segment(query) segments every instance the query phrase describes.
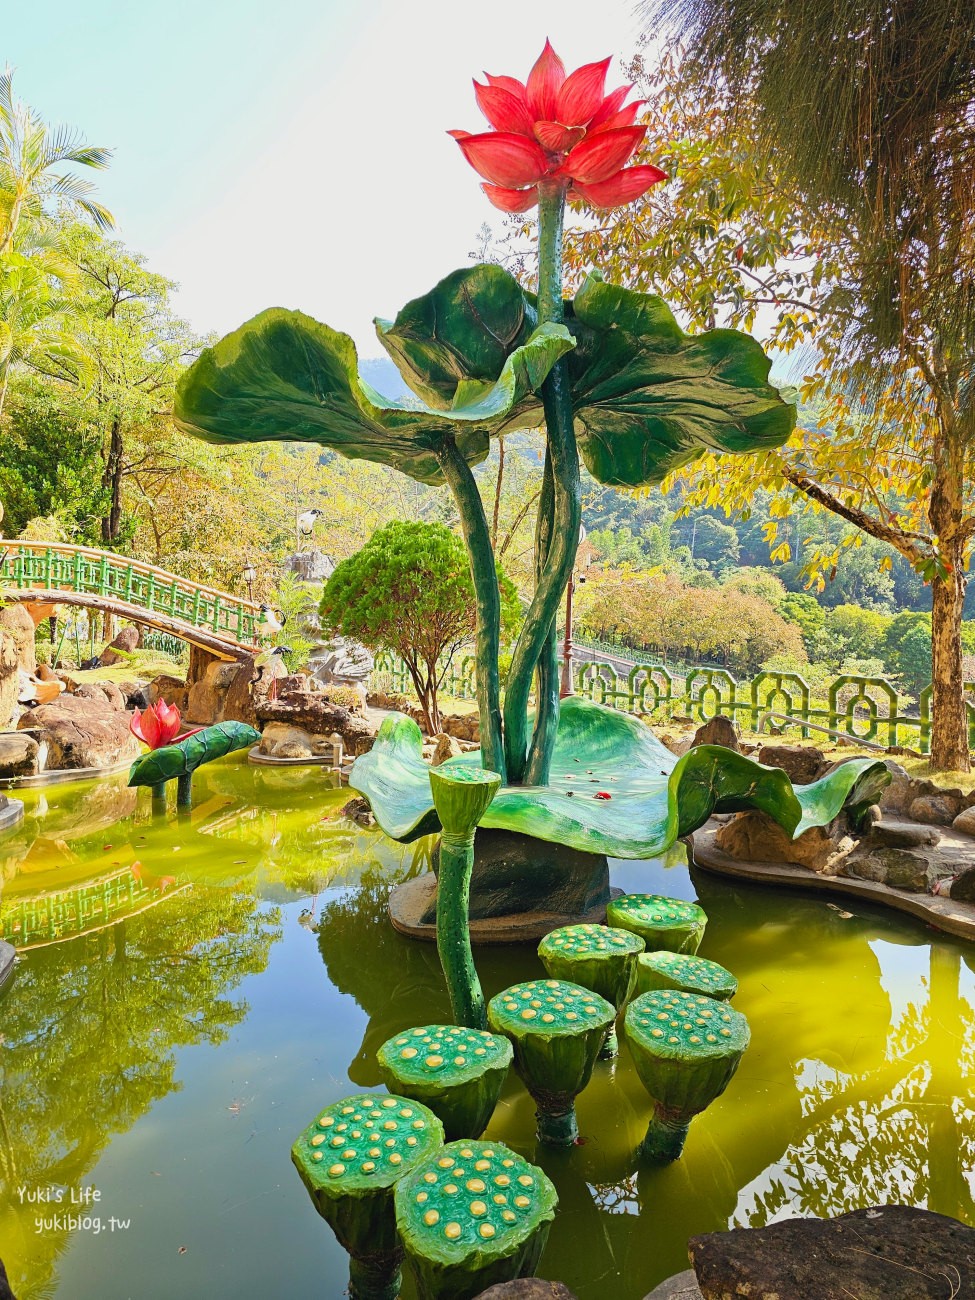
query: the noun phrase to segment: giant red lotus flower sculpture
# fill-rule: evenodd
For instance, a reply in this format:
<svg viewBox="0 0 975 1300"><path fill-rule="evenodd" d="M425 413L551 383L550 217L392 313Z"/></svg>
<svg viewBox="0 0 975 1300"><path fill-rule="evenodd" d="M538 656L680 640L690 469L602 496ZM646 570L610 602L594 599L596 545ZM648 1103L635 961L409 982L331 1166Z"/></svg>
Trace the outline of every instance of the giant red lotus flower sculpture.
<svg viewBox="0 0 975 1300"><path fill-rule="evenodd" d="M625 85L605 94L605 80L611 59L582 66L569 75L548 40L525 85L513 77L487 75L487 85L474 82L477 103L493 129L479 134L451 130L470 165L488 182L481 187L494 206L508 213L526 212L538 202L538 183L559 178L568 184L568 198L604 210L634 201L667 175L653 165L626 166L644 139L647 127L634 124L642 101L623 104L632 86Z"/></svg>
<svg viewBox="0 0 975 1300"><path fill-rule="evenodd" d="M168 745L181 731L181 716L178 707L169 705L160 699L155 705L151 705L144 712L136 709L130 723L130 731L152 750Z"/></svg>

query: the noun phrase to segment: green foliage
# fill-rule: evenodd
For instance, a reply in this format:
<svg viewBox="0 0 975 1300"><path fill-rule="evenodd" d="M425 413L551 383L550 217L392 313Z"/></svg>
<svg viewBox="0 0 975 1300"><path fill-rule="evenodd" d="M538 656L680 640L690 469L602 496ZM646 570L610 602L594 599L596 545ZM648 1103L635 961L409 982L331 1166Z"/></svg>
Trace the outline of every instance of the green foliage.
<svg viewBox="0 0 975 1300"><path fill-rule="evenodd" d="M787 592L778 603L778 613L787 621L796 625L800 629L807 654L812 655L817 639L824 630L827 615L820 603L813 597L805 593Z"/></svg>
<svg viewBox="0 0 975 1300"><path fill-rule="evenodd" d="M324 633L356 639L372 651L392 650L406 662L432 732L439 731L438 691L454 654L473 634L476 617L476 601L469 563L462 541L445 524L396 521L378 530L361 550L338 565L325 587L320 609ZM521 615L514 585L499 572L503 632L509 640Z"/></svg>
<svg viewBox="0 0 975 1300"><path fill-rule="evenodd" d="M66 412L62 397L50 386L35 379L20 382L11 393L7 409L8 419L0 440L0 500L4 509L2 530L6 536L17 536L33 518L55 516L68 540L81 544L95 544L99 538L99 521L108 497L101 483L101 435L97 427Z"/></svg>
<svg viewBox="0 0 975 1300"><path fill-rule="evenodd" d="M932 654L930 628L919 622L902 637L897 648L895 664L897 671L908 688L918 695L932 680Z"/></svg>

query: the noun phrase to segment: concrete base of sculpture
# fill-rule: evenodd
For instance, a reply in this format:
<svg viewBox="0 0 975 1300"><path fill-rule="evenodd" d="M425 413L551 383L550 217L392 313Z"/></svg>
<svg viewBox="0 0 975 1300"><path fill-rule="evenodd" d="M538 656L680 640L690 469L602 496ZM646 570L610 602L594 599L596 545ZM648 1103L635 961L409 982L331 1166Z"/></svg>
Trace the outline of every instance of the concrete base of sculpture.
<svg viewBox="0 0 975 1300"><path fill-rule="evenodd" d="M581 851L514 832L481 828L476 832L469 902L472 941L476 944L536 942L552 930L568 924L604 922L607 902L622 891L610 891L608 857ZM433 872L396 888L390 897L389 910L394 926L401 932L432 941L436 936L436 875L439 865L439 843L432 855Z"/></svg>
<svg viewBox="0 0 975 1300"><path fill-rule="evenodd" d="M471 943L476 946L527 943L536 943L553 930L566 925L584 923L606 923L606 902L600 902L585 912L572 914L535 910L472 919L470 923ZM436 912L437 877L431 872L396 887L391 893L388 905L388 912L394 928L401 933L420 940L436 942L436 923L425 918ZM620 896L623 891L614 888L608 891L610 897Z"/></svg>
<svg viewBox="0 0 975 1300"><path fill-rule="evenodd" d="M13 974L16 960L16 951L14 947L5 941L0 941L0 991L2 991Z"/></svg>

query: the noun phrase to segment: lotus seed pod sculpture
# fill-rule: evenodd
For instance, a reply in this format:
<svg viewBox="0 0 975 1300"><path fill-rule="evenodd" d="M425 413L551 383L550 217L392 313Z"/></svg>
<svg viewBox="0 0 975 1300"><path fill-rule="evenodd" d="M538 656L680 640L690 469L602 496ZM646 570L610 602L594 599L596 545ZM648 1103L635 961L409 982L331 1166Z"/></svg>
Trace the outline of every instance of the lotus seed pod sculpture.
<svg viewBox="0 0 975 1300"><path fill-rule="evenodd" d="M598 993L619 1011L628 999L635 983L637 957L643 952L645 945L643 938L627 930L592 924L580 924L560 928L549 933L539 944L538 953L548 975L555 979L568 980ZM606 1038L600 1053L601 1059L613 1059L619 1051L615 1023Z"/></svg>
<svg viewBox="0 0 975 1300"><path fill-rule="evenodd" d="M442 1122L448 1141L460 1137L477 1138L483 1133L493 1113L513 1056L512 1047L507 1039L484 1031L444 1025L430 1025L408 1030L387 1040L376 1054L382 1078L390 1090L421 1102L434 1112Z"/></svg>
<svg viewBox="0 0 975 1300"><path fill-rule="evenodd" d="M192 732L175 743L156 748L136 759L130 767L128 786L150 785L154 799L163 799L165 795L165 783L173 779L177 779L177 807L188 808L192 801L192 775L199 766L236 750L249 748L260 740L260 732L247 724L236 721L227 721Z"/></svg>
<svg viewBox="0 0 975 1300"><path fill-rule="evenodd" d="M645 1160L662 1163L679 1159L692 1118L708 1107L727 1087L749 1042L751 1034L745 1017L725 1004L711 998L676 990L656 990L642 995L629 1004L624 1019L626 1034L637 1072L655 1107L639 1153Z"/></svg>
<svg viewBox="0 0 975 1300"><path fill-rule="evenodd" d="M539 1141L556 1146L571 1146L579 1135L574 1100L589 1082L595 1062L616 1017L616 1007L600 996L574 983L551 979L517 984L494 997L487 1008L490 1028L510 1038L514 1051L514 1066L536 1104L537 1134Z"/></svg>
<svg viewBox="0 0 975 1300"><path fill-rule="evenodd" d="M395 1192L396 1223L422 1300L470 1300L494 1284L534 1275L559 1198L547 1175L502 1144L456 1140L425 1160L397 1185Z"/></svg>
<svg viewBox="0 0 975 1300"><path fill-rule="evenodd" d="M448 988L454 1017L459 1025L481 1029L486 1029L484 1000L471 952L469 921L469 899L475 829L502 784L499 773L480 768L446 765L430 770L429 778L434 805L442 826L437 897L437 945Z"/></svg>
<svg viewBox="0 0 975 1300"><path fill-rule="evenodd" d="M403 1250L397 1235L393 1197L393 1185L444 1144L444 1131L438 1118L423 1105L405 1097L358 1094L329 1105L300 1136L292 1148L292 1158L316 1208L350 1256L350 1297L354 1300L394 1300L400 1293Z"/></svg>
<svg viewBox="0 0 975 1300"><path fill-rule="evenodd" d="M697 903L650 894L632 893L613 900L607 905L607 920L610 925L629 930L641 936L645 941L647 951L665 950L694 954L699 947L706 927L707 915Z"/></svg>
<svg viewBox="0 0 975 1300"><path fill-rule="evenodd" d="M699 994L721 1000L731 1000L737 991L738 984L734 975L717 963L695 956L663 950L639 955L636 964L636 991L638 995L655 990L670 989Z"/></svg>

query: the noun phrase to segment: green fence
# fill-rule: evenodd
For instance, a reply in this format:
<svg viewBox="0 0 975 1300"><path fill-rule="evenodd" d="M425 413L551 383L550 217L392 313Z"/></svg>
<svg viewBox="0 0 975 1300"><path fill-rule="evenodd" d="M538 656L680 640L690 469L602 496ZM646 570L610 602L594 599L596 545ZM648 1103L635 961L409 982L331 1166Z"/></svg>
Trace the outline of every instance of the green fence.
<svg viewBox="0 0 975 1300"><path fill-rule="evenodd" d="M77 546L16 541L0 542L0 584L22 590L32 588L67 591L115 599L239 642L248 645L256 643L259 612L253 603L122 556Z"/></svg>
<svg viewBox="0 0 975 1300"><path fill-rule="evenodd" d="M806 739L813 735L817 727L825 727L852 738L888 747L903 745L928 753L931 723L931 686L922 691L917 712L907 714L894 686L885 678L844 674L832 680L828 687L825 702L814 700L811 687L799 674L765 670L749 680L737 680L728 670L711 667L690 668L683 677L660 665L638 664L625 673L606 662L589 660L574 664L575 689L578 694L622 711L664 722L678 715L701 723L719 714L731 717L745 729L756 732L766 714L787 716L789 724L776 717L776 726L791 725ZM458 699L475 699L474 658L470 654L448 668L441 689ZM404 664L391 655L378 655L373 680L401 693L411 691L411 682ZM975 682L967 682L969 745L975 749Z"/></svg>

